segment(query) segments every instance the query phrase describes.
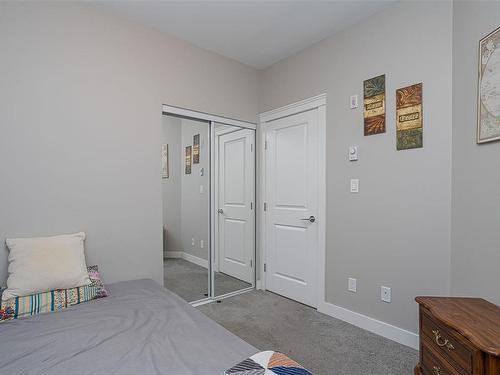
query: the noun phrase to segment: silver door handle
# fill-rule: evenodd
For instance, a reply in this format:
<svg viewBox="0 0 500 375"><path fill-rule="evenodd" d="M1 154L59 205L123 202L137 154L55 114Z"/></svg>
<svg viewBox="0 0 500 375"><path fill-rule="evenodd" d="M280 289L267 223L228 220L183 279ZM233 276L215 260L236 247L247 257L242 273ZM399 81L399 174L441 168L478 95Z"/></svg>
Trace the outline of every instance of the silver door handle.
<svg viewBox="0 0 500 375"><path fill-rule="evenodd" d="M223 209L220 208L216 211L220 214L223 214L223 212L224 214Z"/></svg>
<svg viewBox="0 0 500 375"><path fill-rule="evenodd" d="M300 220L306 221L310 221L309 222L313 223L317 220L316 219L315 217L311 215L309 218L304 218Z"/></svg>

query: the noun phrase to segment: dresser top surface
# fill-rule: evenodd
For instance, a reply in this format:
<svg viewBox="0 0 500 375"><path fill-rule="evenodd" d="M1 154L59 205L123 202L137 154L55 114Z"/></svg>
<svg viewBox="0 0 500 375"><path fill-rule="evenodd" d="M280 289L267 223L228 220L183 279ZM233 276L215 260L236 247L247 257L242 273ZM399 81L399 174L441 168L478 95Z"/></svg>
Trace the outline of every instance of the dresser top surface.
<svg viewBox="0 0 500 375"><path fill-rule="evenodd" d="M481 350L485 352L496 356L500 356L500 307L483 299L477 298L443 297L418 297L414 300L428 310L438 319L461 334Z"/></svg>

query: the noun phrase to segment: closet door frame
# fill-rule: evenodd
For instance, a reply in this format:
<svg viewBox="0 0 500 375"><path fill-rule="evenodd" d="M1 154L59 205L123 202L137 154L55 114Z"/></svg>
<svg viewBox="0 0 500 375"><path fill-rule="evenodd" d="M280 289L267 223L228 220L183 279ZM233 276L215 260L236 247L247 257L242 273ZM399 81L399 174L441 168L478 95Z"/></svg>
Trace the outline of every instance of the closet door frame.
<svg viewBox="0 0 500 375"><path fill-rule="evenodd" d="M162 115L171 115L209 122L209 138L210 172L210 185L209 189L210 199L210 204L209 213L210 211L209 229L210 237L209 241L210 245L209 254L211 260L208 265L208 275L209 295L204 299L192 302L192 306L198 306L209 303L253 290L256 288L257 276L255 270L257 269L256 258L257 249L254 245L253 264L253 269L254 273L253 278L253 283L251 287L246 288L219 296L215 296L215 285L214 281L215 275L213 268L215 254L216 222L215 202L216 204L215 189L211 188L215 185L215 149L213 144L214 136L214 123L229 125L253 130L257 132L257 124L249 122L225 117L165 104L162 104ZM254 180L257 175L257 163L254 158L255 167ZM254 187L255 194L257 194L256 184ZM258 142L256 134L254 143ZM253 201L257 202L257 195ZM253 244L257 244L256 237ZM254 227L257 228L257 221ZM257 215L255 215L255 220L257 220ZM257 144L254 149L257 150Z"/></svg>

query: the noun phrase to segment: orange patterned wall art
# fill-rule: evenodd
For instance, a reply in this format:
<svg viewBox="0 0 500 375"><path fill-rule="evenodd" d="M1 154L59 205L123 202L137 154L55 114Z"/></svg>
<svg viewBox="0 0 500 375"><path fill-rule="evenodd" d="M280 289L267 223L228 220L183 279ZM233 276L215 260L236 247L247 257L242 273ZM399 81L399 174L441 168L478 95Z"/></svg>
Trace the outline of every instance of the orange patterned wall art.
<svg viewBox="0 0 500 375"><path fill-rule="evenodd" d="M397 150L402 150L423 147L423 110L422 106L423 92L422 83L398 89L396 92L396 122L397 144Z"/></svg>
<svg viewBox="0 0 500 375"><path fill-rule="evenodd" d="M364 135L366 136L385 133L386 129L386 108L385 85L385 75L381 75L364 81L363 89L364 93Z"/></svg>

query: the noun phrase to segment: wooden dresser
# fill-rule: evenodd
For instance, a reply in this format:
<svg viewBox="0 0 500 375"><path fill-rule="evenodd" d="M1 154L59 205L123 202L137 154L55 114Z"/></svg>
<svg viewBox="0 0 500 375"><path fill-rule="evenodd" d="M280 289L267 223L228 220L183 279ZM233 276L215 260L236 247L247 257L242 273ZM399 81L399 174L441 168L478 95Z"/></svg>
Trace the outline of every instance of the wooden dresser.
<svg viewBox="0 0 500 375"><path fill-rule="evenodd" d="M430 297L417 297L416 300L419 305L420 317L419 329L420 337L420 361L415 368L415 375L500 375L500 307L482 299L476 298Z"/></svg>

